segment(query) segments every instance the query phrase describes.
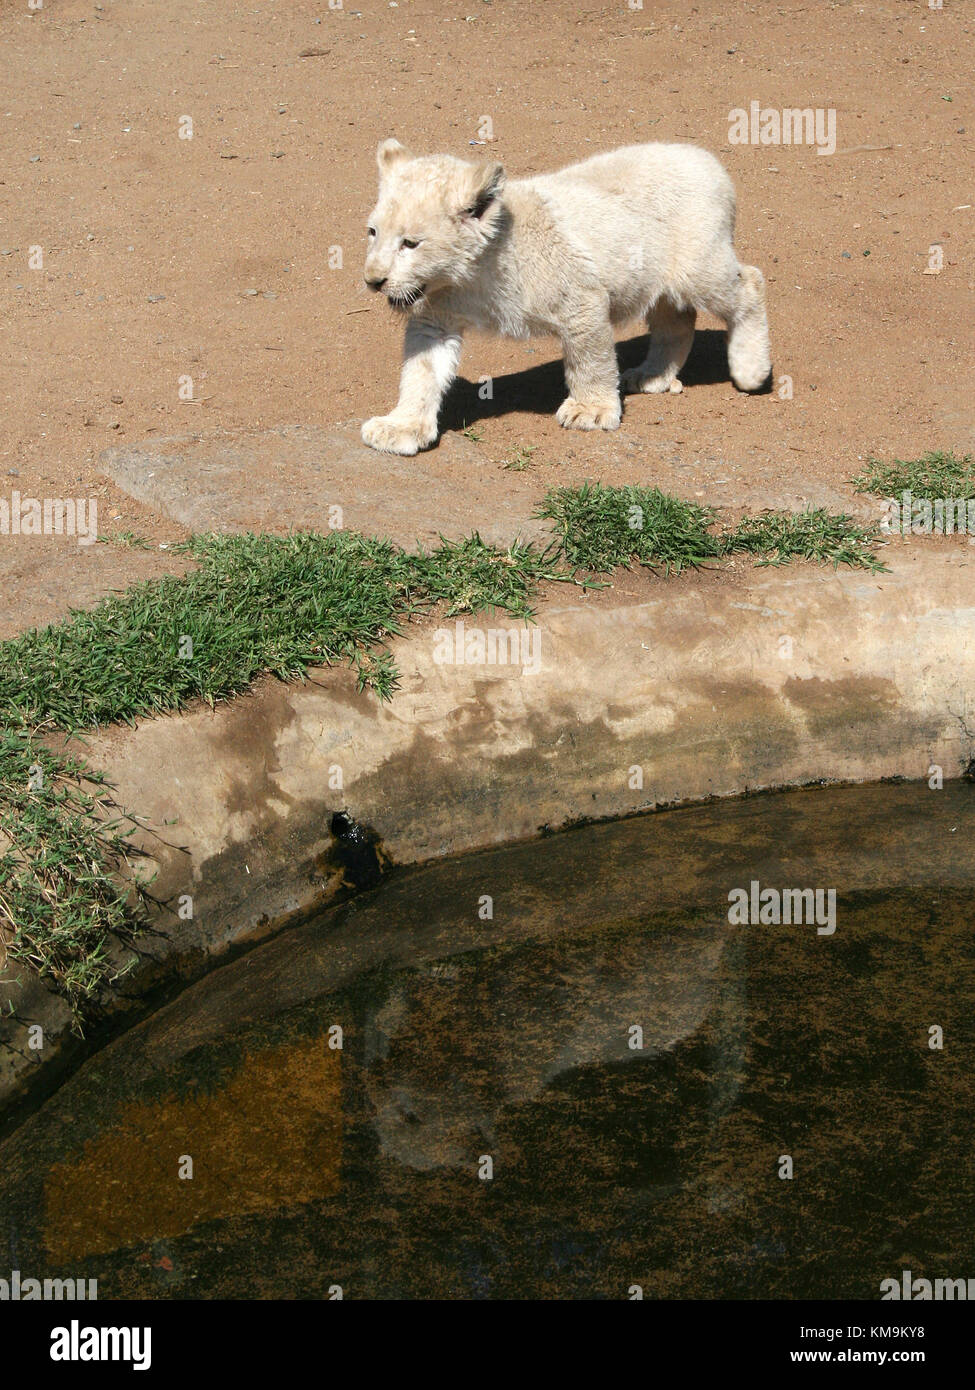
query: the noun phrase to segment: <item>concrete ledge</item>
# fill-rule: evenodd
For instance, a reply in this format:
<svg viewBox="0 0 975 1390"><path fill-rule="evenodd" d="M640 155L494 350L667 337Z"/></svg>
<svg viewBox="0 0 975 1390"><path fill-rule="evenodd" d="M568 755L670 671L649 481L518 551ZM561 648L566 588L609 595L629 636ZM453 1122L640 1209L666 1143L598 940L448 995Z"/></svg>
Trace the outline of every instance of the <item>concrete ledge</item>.
<svg viewBox="0 0 975 1390"><path fill-rule="evenodd" d="M531 520L536 498L526 483L500 492L475 444L457 432L445 436L436 450L411 459L377 454L361 443L359 420L327 428L299 425L177 436L104 450L99 460L103 471L132 496L194 531L216 531L317 529L326 532L334 525L388 538L412 550L416 544L435 545L441 533L455 539L469 534L477 517L480 534L489 543L503 545L518 535L525 539L548 537L547 524ZM341 509L341 521L335 521L333 507Z"/></svg>
<svg viewBox="0 0 975 1390"><path fill-rule="evenodd" d="M975 687L975 555L966 547L890 547L891 574L762 568L660 584L644 602L624 604L612 591L593 597L562 589L539 610L540 668L532 675L515 666L439 663L434 623L424 625L394 646L403 686L390 705L356 692L350 671L321 670L303 687L271 683L225 706L101 733L86 740L86 755L114 781L121 803L156 827L165 842L145 837L159 873L153 890L162 898L192 897L192 917L164 916L111 1010L134 1017L146 991L197 978L224 954L278 932L368 879L386 863L403 865L535 835L580 819L619 816L663 805L812 782L927 778L932 763L958 778L975 754L971 692ZM9 990L14 1010L0 1054L0 1102L12 1103L72 1059L64 1007L35 983ZM26 1048L26 1028L35 1019L45 1024L43 1062ZM466 619L466 629L509 626L503 618Z"/></svg>

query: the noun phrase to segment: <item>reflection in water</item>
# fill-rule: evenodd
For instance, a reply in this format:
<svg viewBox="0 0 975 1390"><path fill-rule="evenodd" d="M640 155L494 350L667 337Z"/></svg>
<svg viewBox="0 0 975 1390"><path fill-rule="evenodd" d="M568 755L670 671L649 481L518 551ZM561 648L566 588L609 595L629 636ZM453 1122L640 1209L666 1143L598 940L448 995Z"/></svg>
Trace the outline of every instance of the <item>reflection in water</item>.
<svg viewBox="0 0 975 1390"><path fill-rule="evenodd" d="M660 1055L699 1027L712 1002L710 981L721 950L720 936L712 932L661 930L654 934L605 932L487 953L472 953L418 970L399 972L364 1016L363 1078L382 1152L418 1170L472 1163L497 1139L493 1118L506 1108L537 1101L580 1068L606 1068Z"/></svg>
<svg viewBox="0 0 975 1390"><path fill-rule="evenodd" d="M98 1277L100 1297L324 1297L338 1284L346 1297L621 1298L637 1283L648 1297L879 1297L880 1282L907 1267L930 1278L973 1274L975 1175L969 1141L973 1085L972 790L961 785L936 793L905 786L762 797L595 827L406 874L225 967L96 1055L0 1147L0 1221L10 1266L30 1276ZM837 933L825 938L806 927L728 925L728 893L749 880L838 890ZM944 1029L944 1048L930 1047L933 1025ZM489 894L494 917L477 914Z"/></svg>

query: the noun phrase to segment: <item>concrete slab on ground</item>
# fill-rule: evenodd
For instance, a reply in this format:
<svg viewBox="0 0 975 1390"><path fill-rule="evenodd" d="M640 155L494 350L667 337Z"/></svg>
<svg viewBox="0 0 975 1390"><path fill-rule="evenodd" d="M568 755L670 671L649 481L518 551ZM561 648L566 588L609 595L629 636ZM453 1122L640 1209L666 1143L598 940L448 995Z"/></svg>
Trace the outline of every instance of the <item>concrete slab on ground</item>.
<svg viewBox="0 0 975 1390"><path fill-rule="evenodd" d="M127 493L195 531L289 530L306 529L326 530L335 525L334 507L341 508L341 527L387 537L408 548L436 543L439 533L456 539L476 529L488 543L503 545L516 538L547 538L547 524L531 520L534 500L527 495L510 496L486 470L484 454L461 434L447 434L437 448L410 459L378 454L362 444L357 421L326 428L304 425L172 437L106 450L101 457L102 469Z"/></svg>
<svg viewBox="0 0 975 1390"><path fill-rule="evenodd" d="M128 494L195 531L327 529L334 524L333 506L342 507L341 526L388 537L405 546L435 543L440 533L455 539L476 529L491 544L507 544L514 539L548 539L547 524L531 519L537 503L550 486L591 478L605 483L650 485L721 508L757 512L767 508L802 511L807 505L852 513L864 521L880 515L881 503L803 475L784 485L780 471L752 459L695 457L676 442L638 438L625 428L613 433L567 434L565 478L536 477L531 470L509 471L461 433L446 431L435 447L409 459L379 454L361 444L358 420L326 428L307 425L188 434L107 449L101 456L101 468ZM581 474L577 460L581 451L587 463Z"/></svg>

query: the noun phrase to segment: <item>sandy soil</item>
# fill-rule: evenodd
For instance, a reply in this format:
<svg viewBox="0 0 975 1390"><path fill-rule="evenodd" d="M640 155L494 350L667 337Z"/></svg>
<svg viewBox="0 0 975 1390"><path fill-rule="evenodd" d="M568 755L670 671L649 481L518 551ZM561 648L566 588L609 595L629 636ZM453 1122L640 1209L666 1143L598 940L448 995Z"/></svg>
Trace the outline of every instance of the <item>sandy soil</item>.
<svg viewBox="0 0 975 1390"><path fill-rule="evenodd" d="M724 459L751 466L772 485L815 477L843 487L863 456L975 447L975 361L972 356L975 6L951 0L939 12L922 3L643 4L515 0L360 0L332 9L327 1L45 0L40 11L6 0L0 19L0 300L2 317L0 495L98 497L101 532L133 531L151 540L151 552L97 545L81 557L56 539L32 544L0 536L5 632L28 620L31 593L42 587L48 612L176 564L166 549L180 529L119 492L98 470L106 445L198 430L365 418L395 402L400 329L360 282L365 222L375 194L374 145L391 133L417 149L499 157L514 177L556 166L620 144L655 139L695 141L721 155L739 187L739 251L768 276L776 384L791 376L793 397L739 395L728 380L718 325L703 323L680 396L629 399L619 445L629 444L627 476L659 483L675 448L713 477ZM475 425L485 464L500 488L613 477L604 442L560 430L552 417L563 390L556 343L472 340L444 417L447 429ZM763 107L835 109L837 150L729 143L729 111L756 101ZM535 448L526 475L502 467L525 445ZM474 384L483 373L495 378L494 401L480 402ZM941 273L929 274L932 245L942 247ZM180 400L180 378L190 376L196 400ZM183 116L192 117L193 139L179 138ZM493 139L474 147L487 116ZM29 268L33 248L42 247L42 268Z"/></svg>

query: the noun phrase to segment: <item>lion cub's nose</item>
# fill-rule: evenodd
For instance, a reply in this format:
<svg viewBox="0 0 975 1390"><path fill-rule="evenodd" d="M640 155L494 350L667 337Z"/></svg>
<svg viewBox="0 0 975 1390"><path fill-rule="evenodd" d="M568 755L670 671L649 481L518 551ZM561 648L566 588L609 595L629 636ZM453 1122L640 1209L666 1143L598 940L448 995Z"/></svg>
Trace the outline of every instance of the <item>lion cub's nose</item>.
<svg viewBox="0 0 975 1390"><path fill-rule="evenodd" d="M379 279L371 279L366 276L366 283L369 288L374 291L378 291L382 289L386 282L386 277Z"/></svg>

